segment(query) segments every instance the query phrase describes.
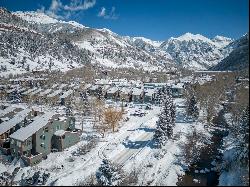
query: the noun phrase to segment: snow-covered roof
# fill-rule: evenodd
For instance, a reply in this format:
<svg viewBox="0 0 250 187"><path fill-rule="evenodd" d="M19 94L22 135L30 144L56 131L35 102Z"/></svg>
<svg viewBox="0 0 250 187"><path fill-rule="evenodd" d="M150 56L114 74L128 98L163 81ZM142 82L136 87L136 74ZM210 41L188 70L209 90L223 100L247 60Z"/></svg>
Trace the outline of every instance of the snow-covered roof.
<svg viewBox="0 0 250 187"><path fill-rule="evenodd" d="M98 89L100 87L97 85L92 85L89 89L93 91Z"/></svg>
<svg viewBox="0 0 250 187"><path fill-rule="evenodd" d="M171 88L179 89L183 89L184 88L184 84L182 83L179 83L171 85Z"/></svg>
<svg viewBox="0 0 250 187"><path fill-rule="evenodd" d="M36 87L31 89L30 89L22 93L22 94L26 95L36 90L37 89L39 88Z"/></svg>
<svg viewBox="0 0 250 187"><path fill-rule="evenodd" d="M145 95L151 97L155 92L156 94L156 90L154 89L148 89L145 94Z"/></svg>
<svg viewBox="0 0 250 187"><path fill-rule="evenodd" d="M78 89L80 88L80 85L75 85L73 89L77 90Z"/></svg>
<svg viewBox="0 0 250 187"><path fill-rule="evenodd" d="M15 132L11 135L10 134L10 138L12 138L23 142L24 141L28 138L32 136L34 134L40 129L47 125L49 121L55 114L53 111L50 111L41 116L39 116L39 118L35 120L27 126L22 128L21 128Z"/></svg>
<svg viewBox="0 0 250 187"><path fill-rule="evenodd" d="M53 84L51 87L52 89L57 87L59 85L57 84Z"/></svg>
<svg viewBox="0 0 250 187"><path fill-rule="evenodd" d="M62 89L68 85L66 84L61 84L59 87L59 89Z"/></svg>
<svg viewBox="0 0 250 187"><path fill-rule="evenodd" d="M2 121L7 121L11 118L7 117L3 117L5 118L0 118Z"/></svg>
<svg viewBox="0 0 250 187"><path fill-rule="evenodd" d="M17 92L22 92L27 90L27 88L22 88L17 90L19 91Z"/></svg>
<svg viewBox="0 0 250 187"><path fill-rule="evenodd" d="M9 106L3 110L0 110L0 117L5 115L10 112L15 111L13 110L17 108L16 107L10 106Z"/></svg>
<svg viewBox="0 0 250 187"><path fill-rule="evenodd" d="M132 91L132 95L137 95L138 96L142 94L143 90L138 88L133 88Z"/></svg>
<svg viewBox="0 0 250 187"><path fill-rule="evenodd" d="M11 93L17 90L17 88L12 88L14 89L7 90L6 93Z"/></svg>
<svg viewBox="0 0 250 187"><path fill-rule="evenodd" d="M152 86L157 87L161 87L166 85L166 83L144 83L144 87Z"/></svg>
<svg viewBox="0 0 250 187"><path fill-rule="evenodd" d="M24 119L31 110L32 109L25 109L15 115L13 118L8 121L4 122L0 124L0 134L2 134L14 127L14 126L24 120Z"/></svg>
<svg viewBox="0 0 250 187"><path fill-rule="evenodd" d="M83 91L84 90L85 90L91 87L93 85L89 84L88 84L84 85Z"/></svg>
<svg viewBox="0 0 250 187"><path fill-rule="evenodd" d="M107 79L99 79L101 80L96 80L95 84L98 85L109 85L110 83L111 82Z"/></svg>
<svg viewBox="0 0 250 187"><path fill-rule="evenodd" d="M124 87L120 90L122 94L129 94L133 91L129 88Z"/></svg>
<svg viewBox="0 0 250 187"><path fill-rule="evenodd" d="M40 92L39 96L43 96L48 94L53 90L51 89L46 89L45 91L41 92Z"/></svg>
<svg viewBox="0 0 250 187"><path fill-rule="evenodd" d="M116 87L112 87L108 89L107 92L107 93L112 94L118 91L118 88Z"/></svg>
<svg viewBox="0 0 250 187"><path fill-rule="evenodd" d="M110 88L110 85L104 85L102 88L102 90L106 90Z"/></svg>
<svg viewBox="0 0 250 187"><path fill-rule="evenodd" d="M53 92L46 96L49 97L53 97L61 93L63 90L57 90Z"/></svg>
<svg viewBox="0 0 250 187"><path fill-rule="evenodd" d="M42 91L44 89L40 88L30 93L31 96L36 94Z"/></svg>
<svg viewBox="0 0 250 187"><path fill-rule="evenodd" d="M55 132L54 135L57 136L62 136L66 133L65 132L64 130L59 130Z"/></svg>
<svg viewBox="0 0 250 187"><path fill-rule="evenodd" d="M69 90L65 92L64 91L63 95L60 96L60 98L65 98L72 94L73 92L73 90Z"/></svg>

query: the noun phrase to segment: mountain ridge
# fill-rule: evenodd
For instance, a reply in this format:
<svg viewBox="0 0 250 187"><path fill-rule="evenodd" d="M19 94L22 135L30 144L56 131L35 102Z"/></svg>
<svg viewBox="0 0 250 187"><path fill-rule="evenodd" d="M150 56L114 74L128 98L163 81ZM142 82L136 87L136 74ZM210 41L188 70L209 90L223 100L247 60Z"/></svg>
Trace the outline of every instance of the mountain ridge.
<svg viewBox="0 0 250 187"><path fill-rule="evenodd" d="M19 11L11 13L5 9L0 9L0 15L1 13L0 23L5 23L9 22L15 26L21 26L30 30L40 33L42 37L46 37L54 39L60 43L67 42L67 46L74 46L71 48L78 48L76 54L81 55L81 59L88 59L86 62L78 59L77 62L74 61L76 57L70 56L65 58L73 63L75 68L89 62L94 64L96 63L106 67L115 68L127 67L132 68L141 68L148 71L166 71L173 70L179 67L191 70L203 70L208 69L216 65L230 54L237 46L229 45L234 42L232 39L222 36L216 36L211 39L208 38L199 34L192 34L188 32L176 38L172 37L165 41L156 41L143 37L138 37L122 36L106 28L98 29L87 27L79 23L72 21L63 21L52 18L45 14L34 12L21 12ZM3 65L7 65L14 57L19 55L17 51L3 59L1 57L0 64ZM62 64L66 63L63 57L67 54L59 54L59 59L51 61L57 61L62 58ZM8 35L6 30L2 28L1 35L3 36ZM53 52L53 49L48 50ZM44 20L41 18L47 18ZM78 52L84 54L78 54ZM44 45L51 46L46 44Z"/></svg>

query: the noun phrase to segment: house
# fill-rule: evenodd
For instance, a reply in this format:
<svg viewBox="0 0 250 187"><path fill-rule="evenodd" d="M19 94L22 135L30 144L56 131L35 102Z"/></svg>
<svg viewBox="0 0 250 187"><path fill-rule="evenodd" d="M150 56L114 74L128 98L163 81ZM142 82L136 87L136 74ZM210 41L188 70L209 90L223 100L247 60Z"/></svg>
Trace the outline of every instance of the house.
<svg viewBox="0 0 250 187"><path fill-rule="evenodd" d="M4 153L8 153L9 149L9 136L22 127L28 125L31 120L38 115L38 111L33 110L29 109L25 109L20 112L19 112L11 119L0 124L0 148Z"/></svg>
<svg viewBox="0 0 250 187"><path fill-rule="evenodd" d="M47 103L47 97L45 97L53 91L53 90L49 88L49 89L44 90L37 94L37 98L40 104L41 103Z"/></svg>
<svg viewBox="0 0 250 187"><path fill-rule="evenodd" d="M41 116L26 127L20 129L14 133L10 136L11 142L10 140L11 155L15 157L19 156L23 159L26 164L31 166L41 161L45 157L53 150L61 151L66 148L71 146L80 141L80 133L75 130L75 119L72 117L65 117L50 111Z"/></svg>
<svg viewBox="0 0 250 187"><path fill-rule="evenodd" d="M39 91L40 93L43 89L42 88L38 88L38 89L34 91L29 93L29 97L33 100L36 99L36 101L39 101L39 95L38 97Z"/></svg>
<svg viewBox="0 0 250 187"><path fill-rule="evenodd" d="M60 96L60 101L61 105L64 105L70 101L71 97L72 93L73 95L73 90L71 90L73 89L69 90L63 93L64 94Z"/></svg>
<svg viewBox="0 0 250 187"><path fill-rule="evenodd" d="M66 84L61 84L59 87L60 90L66 90L68 87L68 85Z"/></svg>
<svg viewBox="0 0 250 187"><path fill-rule="evenodd" d="M144 100L145 103L149 103L153 104L155 101L156 96L157 92L157 90L155 89L147 89L146 91L145 89Z"/></svg>
<svg viewBox="0 0 250 187"><path fill-rule="evenodd" d="M116 87L112 87L108 89L105 96L104 95L105 98L110 99L117 100L117 99L119 96L119 89Z"/></svg>
<svg viewBox="0 0 250 187"><path fill-rule="evenodd" d="M38 94L38 97L43 97L52 92L52 89L47 89L43 91Z"/></svg>
<svg viewBox="0 0 250 187"><path fill-rule="evenodd" d="M95 81L95 85L102 86L109 85L110 87L111 83L110 80L106 79L96 79Z"/></svg>
<svg viewBox="0 0 250 187"><path fill-rule="evenodd" d="M25 102L29 100L30 99L30 95L29 94L34 91L38 89L39 88L35 87L31 89L29 89L21 94L23 101L25 101Z"/></svg>
<svg viewBox="0 0 250 187"><path fill-rule="evenodd" d="M5 110L3 111L7 113L2 113L0 116L0 124L3 122L7 121L14 117L16 113L17 113L23 110L20 108L12 107L8 107L7 110Z"/></svg>
<svg viewBox="0 0 250 187"><path fill-rule="evenodd" d="M57 90L47 95L47 101L51 103L53 105L57 104L59 100L59 98L62 94L63 90Z"/></svg>
<svg viewBox="0 0 250 187"><path fill-rule="evenodd" d="M102 92L101 89L102 88L98 85L90 85L92 86L88 88L88 93L91 95L100 96Z"/></svg>
<svg viewBox="0 0 250 187"><path fill-rule="evenodd" d="M1 117L5 115L10 112L14 111L16 107L10 106L6 107L4 110L0 110L0 117Z"/></svg>
<svg viewBox="0 0 250 187"><path fill-rule="evenodd" d="M184 93L184 83L177 83L172 85L171 86L172 96L176 98L182 97Z"/></svg>
<svg viewBox="0 0 250 187"><path fill-rule="evenodd" d="M143 89L137 88L133 88L132 91L132 101L135 103L142 103L144 98L144 93Z"/></svg>
<svg viewBox="0 0 250 187"><path fill-rule="evenodd" d="M132 90L130 88L124 87L122 89L121 87L120 94L120 100L122 101L131 102L132 100Z"/></svg>

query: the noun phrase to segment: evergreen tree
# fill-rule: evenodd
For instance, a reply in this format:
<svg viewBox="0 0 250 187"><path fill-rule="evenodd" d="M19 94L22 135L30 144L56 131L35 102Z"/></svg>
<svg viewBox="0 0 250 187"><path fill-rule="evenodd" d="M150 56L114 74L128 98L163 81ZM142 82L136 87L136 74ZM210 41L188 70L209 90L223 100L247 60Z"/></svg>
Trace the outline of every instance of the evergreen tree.
<svg viewBox="0 0 250 187"><path fill-rule="evenodd" d="M121 168L117 165L113 164L110 160L106 159L104 159L96 174L97 181L100 185L107 186L118 185L122 182L123 174Z"/></svg>
<svg viewBox="0 0 250 187"><path fill-rule="evenodd" d="M239 160L245 162L243 161L249 160L249 125L249 106L247 106L243 112L240 119L239 125L236 127L235 127L237 132L235 134L236 138L237 136L238 145L238 147L237 145L239 151L238 154L239 154L238 158Z"/></svg>
<svg viewBox="0 0 250 187"><path fill-rule="evenodd" d="M188 115L193 116L191 117L197 118L199 114L198 108L197 106L197 102L195 96L192 96L190 99L189 103L188 101L188 106L187 111Z"/></svg>
<svg viewBox="0 0 250 187"><path fill-rule="evenodd" d="M175 124L175 107L173 103L173 100L170 94L165 100L164 104L163 105L163 109L161 113L157 122L157 127L154 136L154 138L159 147L160 147L165 144L167 139L172 137L173 133L173 128Z"/></svg>

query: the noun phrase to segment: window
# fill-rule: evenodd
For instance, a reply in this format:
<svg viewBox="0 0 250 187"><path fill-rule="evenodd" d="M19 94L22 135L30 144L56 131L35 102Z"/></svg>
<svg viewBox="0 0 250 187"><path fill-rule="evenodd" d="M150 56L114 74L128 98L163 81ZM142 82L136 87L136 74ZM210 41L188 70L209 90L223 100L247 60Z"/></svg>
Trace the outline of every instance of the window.
<svg viewBox="0 0 250 187"><path fill-rule="evenodd" d="M45 144L43 143L41 143L40 146L44 148L45 148Z"/></svg>
<svg viewBox="0 0 250 187"><path fill-rule="evenodd" d="M40 138L44 140L45 140L45 135L41 135Z"/></svg>
<svg viewBox="0 0 250 187"><path fill-rule="evenodd" d="M49 128L47 127L43 130L46 132L50 131L49 130Z"/></svg>
<svg viewBox="0 0 250 187"><path fill-rule="evenodd" d="M21 142L17 141L16 144L18 147L21 147Z"/></svg>

